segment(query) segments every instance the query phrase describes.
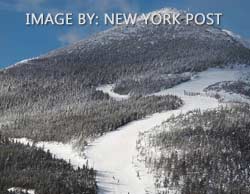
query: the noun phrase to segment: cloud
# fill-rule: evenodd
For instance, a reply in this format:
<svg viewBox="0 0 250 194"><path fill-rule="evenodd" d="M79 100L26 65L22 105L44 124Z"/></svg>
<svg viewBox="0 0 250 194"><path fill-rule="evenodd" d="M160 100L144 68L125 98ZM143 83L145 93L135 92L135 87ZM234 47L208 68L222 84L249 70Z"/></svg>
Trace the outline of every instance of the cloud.
<svg viewBox="0 0 250 194"><path fill-rule="evenodd" d="M69 0L52 1L46 0L0 0L0 10L8 10L18 12L37 12L52 13L65 12L63 13L70 12L75 13L82 12L86 12L100 14L107 12L117 11L118 12L128 12L137 11L139 8L138 3L133 0L73 0L75 1ZM88 26L88 27L80 29L78 27L74 28L67 28L68 32L58 35L57 40L63 45L71 44L80 40L89 35L97 32L102 30L102 26L96 27L96 28L92 26Z"/></svg>
<svg viewBox="0 0 250 194"><path fill-rule="evenodd" d="M82 33L81 35L79 31L75 30L72 30L68 32L59 36L58 38L59 42L63 45L66 45L74 43L82 39L83 37Z"/></svg>

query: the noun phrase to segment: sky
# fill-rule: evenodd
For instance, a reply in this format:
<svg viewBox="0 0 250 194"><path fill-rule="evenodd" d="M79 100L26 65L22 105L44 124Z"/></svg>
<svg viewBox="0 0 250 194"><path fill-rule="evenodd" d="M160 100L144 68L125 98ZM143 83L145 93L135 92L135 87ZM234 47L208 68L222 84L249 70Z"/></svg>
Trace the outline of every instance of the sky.
<svg viewBox="0 0 250 194"><path fill-rule="evenodd" d="M72 43L85 38L106 28L103 26L80 26L76 24L71 26L54 26L50 25L46 26L25 26L26 18L25 13L29 12L42 13L47 13L70 12L77 14L80 12L88 12L100 15L104 13L121 12L144 13L166 7L171 7L184 10L188 10L194 13L199 12L222 12L224 15L222 19L221 27L232 31L240 35L246 39L250 39L250 0L163 0L52 0L0 0L0 67L5 67L21 60L37 56L48 52L54 49L65 46Z"/></svg>

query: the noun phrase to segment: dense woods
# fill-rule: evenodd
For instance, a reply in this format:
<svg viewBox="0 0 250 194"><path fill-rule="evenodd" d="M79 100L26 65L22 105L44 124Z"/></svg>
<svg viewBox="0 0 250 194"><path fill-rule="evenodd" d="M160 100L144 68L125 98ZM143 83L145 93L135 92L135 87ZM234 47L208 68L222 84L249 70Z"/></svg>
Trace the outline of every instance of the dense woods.
<svg viewBox="0 0 250 194"><path fill-rule="evenodd" d="M246 194L250 193L249 181L250 171L249 159L250 155L250 109L249 105L240 105L238 106L222 108L215 110L211 110L203 113L198 110L172 118L160 126L154 129L149 133L141 134L137 144L138 151L142 154L147 166L156 174L156 185L159 189L159 193L164 194L170 192L184 194L205 194L209 193L218 194Z"/></svg>
<svg viewBox="0 0 250 194"><path fill-rule="evenodd" d="M83 166L83 168L73 169L70 163L64 162L66 161L55 159L48 150L48 153L31 145L23 145L12 141L0 134L0 193L8 194L7 193L8 188L17 187L35 190L35 194L96 194L97 192L95 177L95 171L87 166Z"/></svg>
<svg viewBox="0 0 250 194"><path fill-rule="evenodd" d="M27 137L35 140L58 141L68 141L74 138L80 139L83 143L86 138L91 138L99 136L106 132L112 131L129 122L143 117L149 114L166 110L172 110L177 108L182 105L182 101L175 96L165 96L159 97L155 96L143 97L140 96L136 97L131 97L129 100L117 101L111 99L105 100L87 101L87 103L76 103L63 109L55 110L51 110L43 112L29 112L17 115L13 121L8 123L2 124L1 129L4 134L13 137ZM96 95L105 96L102 92L97 92Z"/></svg>
<svg viewBox="0 0 250 194"><path fill-rule="evenodd" d="M121 94L140 95L150 94L152 93L161 91L161 90L170 88L179 84L186 81L190 80L192 75L191 73L184 73L180 74L165 74L157 76L153 75L148 75L144 77L138 78L139 77L125 79L118 82L113 90L117 93Z"/></svg>

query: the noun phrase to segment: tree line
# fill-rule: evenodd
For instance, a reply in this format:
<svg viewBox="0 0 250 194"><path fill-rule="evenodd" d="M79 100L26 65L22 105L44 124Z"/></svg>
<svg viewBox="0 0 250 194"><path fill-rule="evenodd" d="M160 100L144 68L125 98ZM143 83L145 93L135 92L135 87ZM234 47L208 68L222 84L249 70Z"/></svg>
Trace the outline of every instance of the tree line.
<svg viewBox="0 0 250 194"><path fill-rule="evenodd" d="M115 130L131 121L139 119L153 113L158 112L176 109L182 105L182 100L175 96L155 96L141 97L143 96L131 97L129 100L117 101L111 99L105 100L90 101L84 104L77 103L67 107L67 108L56 111L49 111L39 114L25 113L17 117L11 122L4 124L2 124L1 129L4 134L13 137L25 137L40 141L68 141L73 138L78 139L82 142L86 142L87 138L92 138L100 136L107 132Z"/></svg>
<svg viewBox="0 0 250 194"><path fill-rule="evenodd" d="M20 187L28 190L30 189L35 190L35 194L97 194L96 177L96 172L87 166L83 166L82 168L74 169L71 164L59 159L55 159L49 151L45 152L41 148L37 148L32 145L24 145L15 142L0 134L0 193L8 193L7 189L14 187Z"/></svg>

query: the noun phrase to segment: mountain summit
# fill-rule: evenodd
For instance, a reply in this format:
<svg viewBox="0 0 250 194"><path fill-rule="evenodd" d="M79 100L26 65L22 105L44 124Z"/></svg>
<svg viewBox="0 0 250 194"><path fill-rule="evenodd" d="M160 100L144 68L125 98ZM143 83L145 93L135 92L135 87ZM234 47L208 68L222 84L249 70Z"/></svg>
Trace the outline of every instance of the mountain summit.
<svg viewBox="0 0 250 194"><path fill-rule="evenodd" d="M6 70L5 73L12 75L19 79L36 79L39 77L48 80L48 78L58 79L69 78L79 79L83 82L85 86L96 86L100 84L110 83L114 83L119 79L136 75L144 76L150 74L180 73L190 71L200 71L213 66L230 64L235 63L249 63L250 59L250 50L243 45L241 41L230 35L226 32L218 28L210 26L198 26L194 24L187 25L183 23L179 25L160 25L158 26L150 24L146 25L139 21L134 25L126 25L116 26L110 29L92 36L67 47L55 50L40 57L26 61ZM182 12L175 9L162 9L156 12L165 13Z"/></svg>
<svg viewBox="0 0 250 194"><path fill-rule="evenodd" d="M172 109L180 106L181 100L173 96L162 97L144 96L150 94L179 84L192 78L193 72L202 71L210 67L219 66L225 66L229 64L250 64L250 50L243 45L241 41L221 29L209 26L198 26L193 23L189 25L182 24L178 25L146 25L138 19L136 25L121 25L97 34L67 47L55 50L42 56L20 62L10 67L0 71L0 131L12 137L25 137L40 140L67 141L74 137L83 139L96 136L115 129L128 122L158 111ZM97 87L111 83L111 88L115 93L124 94L131 97L127 100L119 102L112 99L102 91L97 90ZM157 12L162 14L176 12L176 9L163 9Z"/></svg>

